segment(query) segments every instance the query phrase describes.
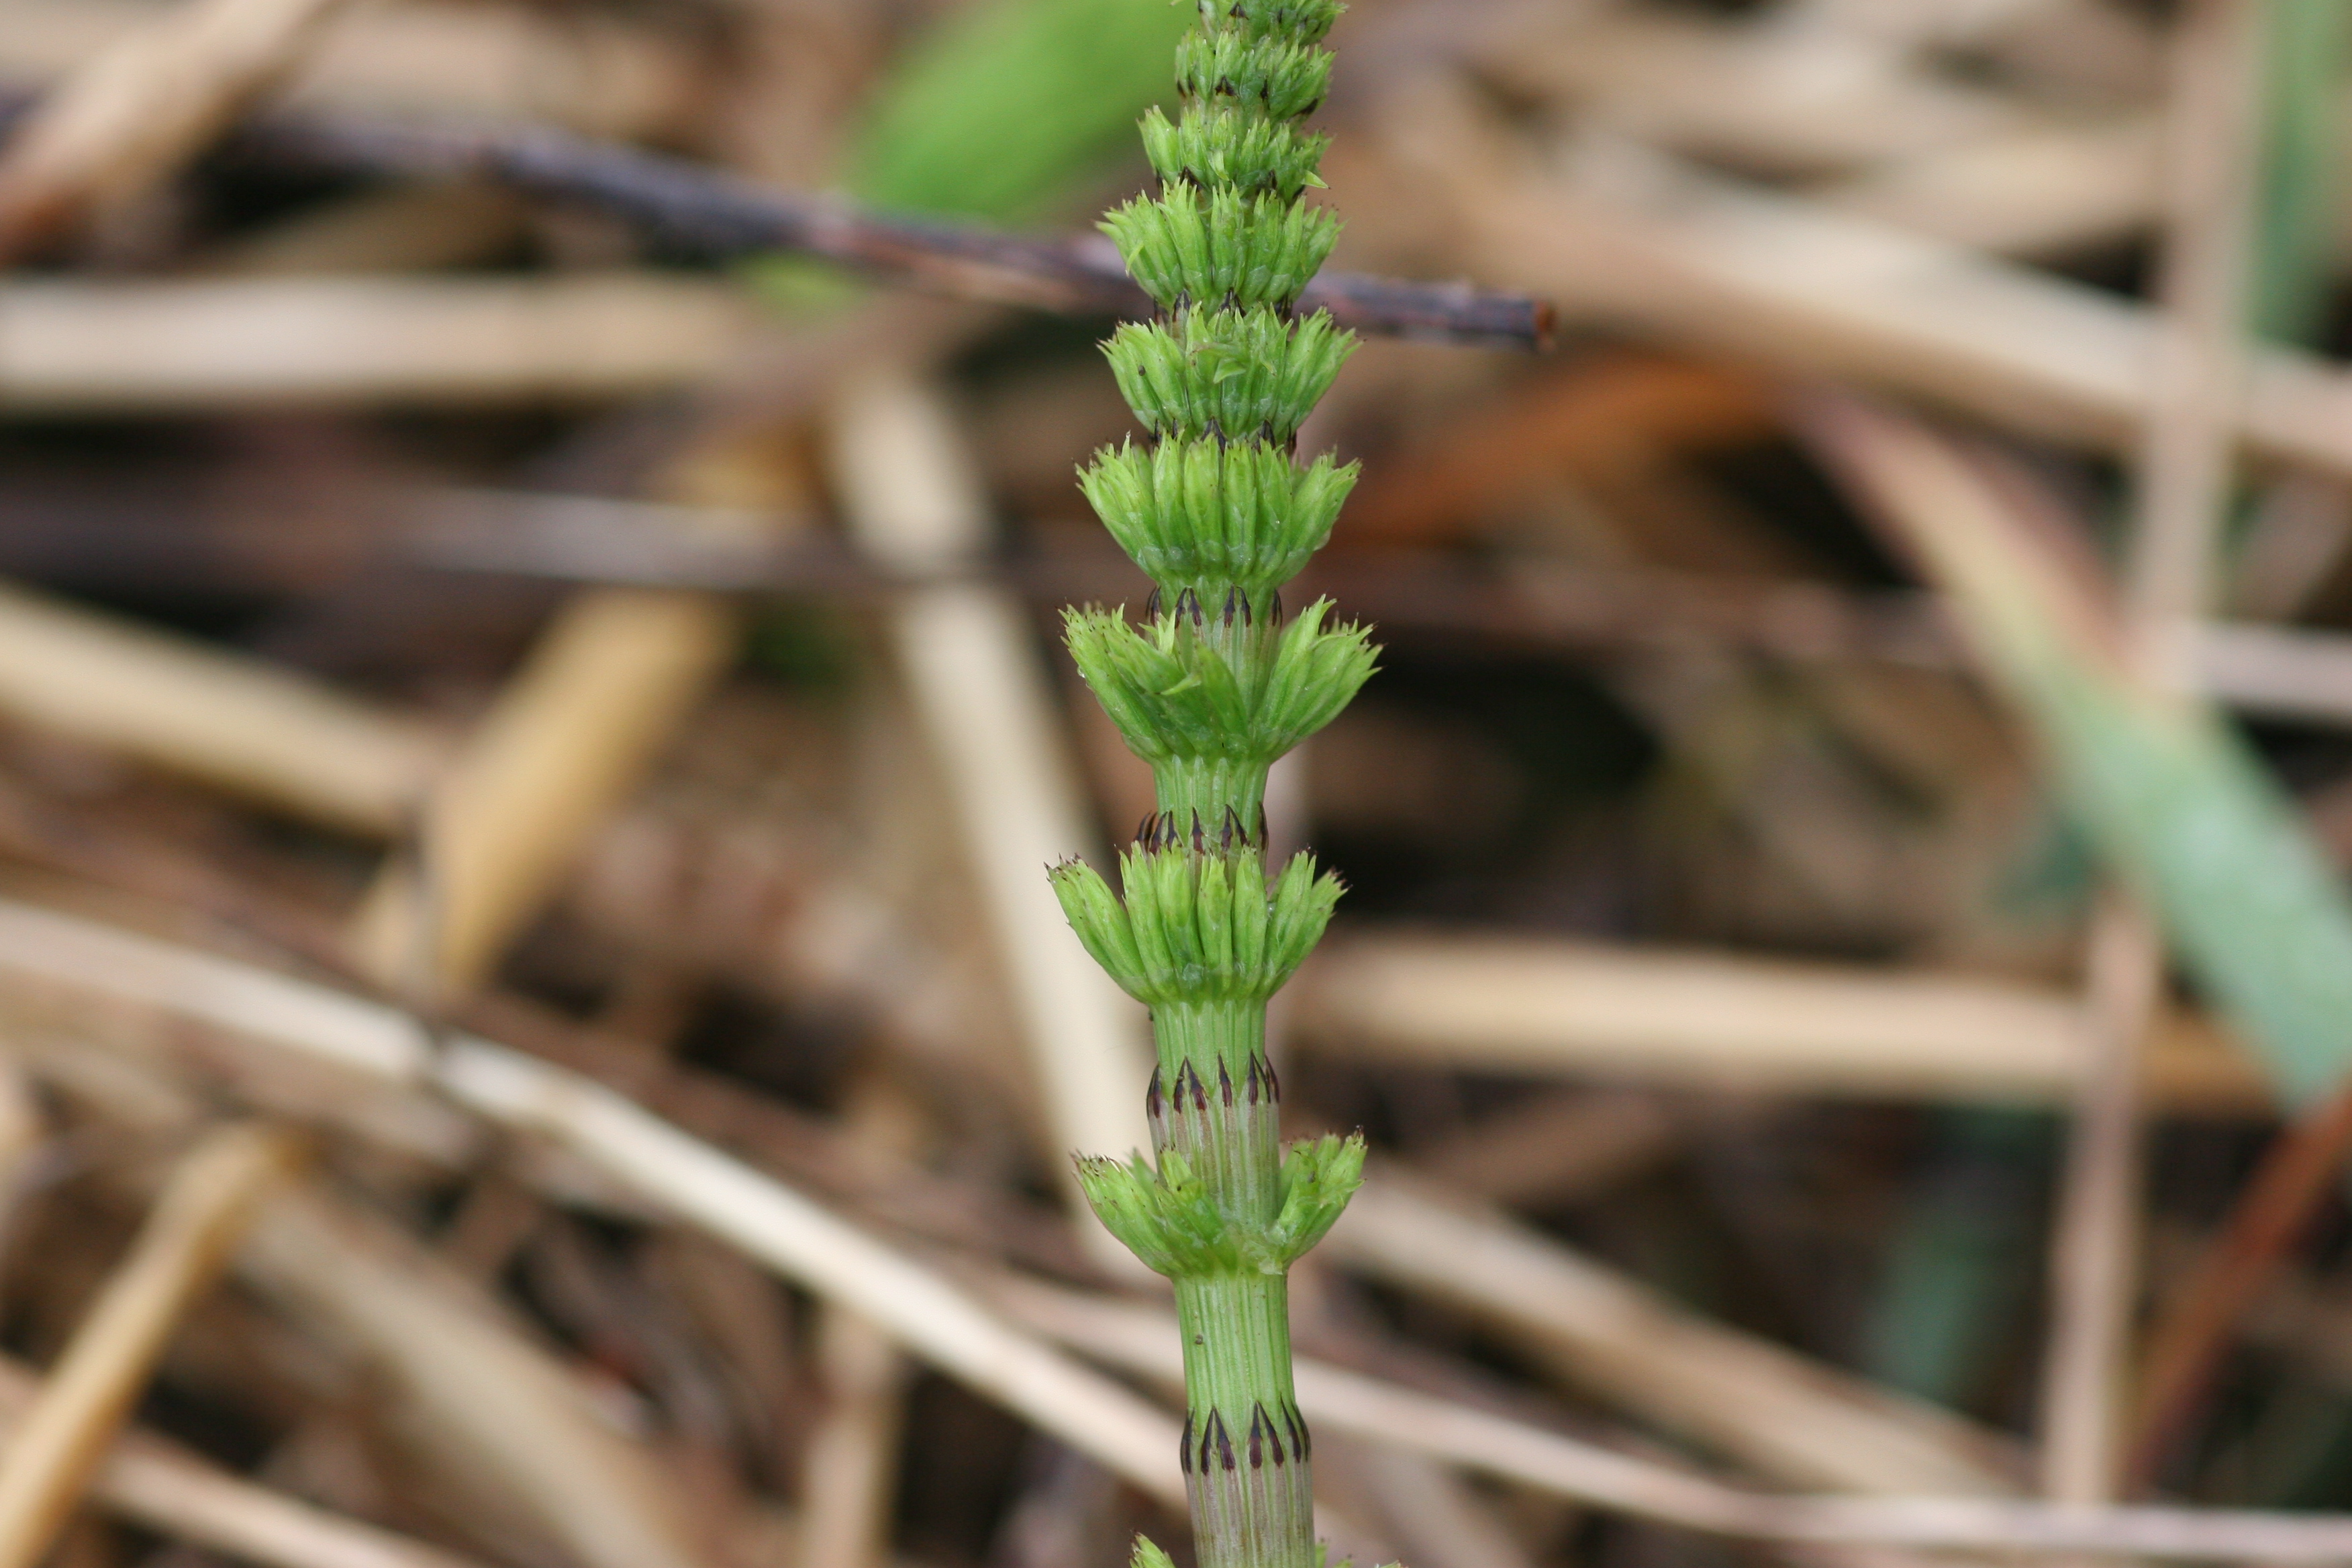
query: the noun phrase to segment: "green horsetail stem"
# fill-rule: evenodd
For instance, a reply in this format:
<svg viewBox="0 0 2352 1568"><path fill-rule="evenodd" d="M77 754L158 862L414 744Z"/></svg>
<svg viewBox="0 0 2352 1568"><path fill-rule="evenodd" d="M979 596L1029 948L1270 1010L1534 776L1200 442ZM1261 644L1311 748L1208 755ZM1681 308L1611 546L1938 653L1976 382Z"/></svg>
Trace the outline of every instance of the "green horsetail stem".
<svg viewBox="0 0 2352 1568"><path fill-rule="evenodd" d="M1198 0L1198 21L1176 51L1181 116L1146 115L1141 133L1161 188L1114 209L1101 225L1161 314L1118 329L1104 347L1118 385L1151 439L1097 452L1080 486L1110 531L1157 585L1142 624L1097 607L1066 613L1067 645L1078 669L1132 750L1153 768L1159 805L1120 862L1120 892L1076 861L1053 869L1053 887L1089 954L1151 1011L1158 1060L1146 1097L1155 1160L1082 1159L1079 1180L1105 1226L1176 1288L1188 1403L1181 1455L1201 1568L1317 1568L1307 1430L1293 1396L1286 1271L1333 1225L1362 1177L1362 1140L1326 1137L1281 1147L1278 1080L1265 1053L1266 1004L1320 939L1341 888L1302 853L1268 880L1262 803L1270 764L1338 714L1373 671L1376 653L1360 626L1331 624L1328 601L1285 619L1279 591L1326 541L1358 471L1326 456L1298 464L1297 434L1356 345L1323 311L1301 318L1295 303L1336 242L1339 221L1307 199L1327 138L1297 129L1328 90L1332 57L1318 46L1342 10L1337 0ZM1134 1568L1162 1568L1167 1554L1139 1539Z"/></svg>

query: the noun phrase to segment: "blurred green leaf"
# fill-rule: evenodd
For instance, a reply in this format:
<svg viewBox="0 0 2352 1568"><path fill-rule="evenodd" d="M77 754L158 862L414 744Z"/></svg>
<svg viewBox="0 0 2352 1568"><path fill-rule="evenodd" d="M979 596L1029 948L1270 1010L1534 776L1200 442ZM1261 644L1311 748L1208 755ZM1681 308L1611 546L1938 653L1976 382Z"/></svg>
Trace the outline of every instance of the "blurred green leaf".
<svg viewBox="0 0 2352 1568"><path fill-rule="evenodd" d="M844 170L844 184L858 200L877 206L1013 223L1045 216L1121 155L1135 156L1135 123L1148 107L1173 95L1172 50L1194 11L1158 0L977 0L951 12L905 52L869 100ZM776 255L742 263L736 275L781 313L800 318L825 315L861 297L862 288L828 264ZM807 677L793 638L779 631L766 662L788 673Z"/></svg>
<svg viewBox="0 0 2352 1568"><path fill-rule="evenodd" d="M965 216L1008 225L1046 216L1122 156L1135 156L1135 126L1145 109L1174 95L1171 55L1193 10L1158 0L979 0L950 12L907 49L874 90L846 158L842 184L860 202L886 209ZM787 315L822 315L863 293L832 265L801 257L773 255L742 263L737 276Z"/></svg>
<svg viewBox="0 0 2352 1568"><path fill-rule="evenodd" d="M2333 1091L2352 1066L2352 899L2289 799L2241 738L2209 705L2157 689L2133 673L2095 574L2071 560L2055 504L2032 479L1996 458L1895 414L1826 395L1807 405L1806 426L1822 451L1913 554L1969 632L1988 673L2032 725L2101 853L2155 912L2189 972L2244 1035L2287 1101L2309 1106Z"/></svg>
<svg viewBox="0 0 2352 1568"><path fill-rule="evenodd" d="M2321 331L2335 277L2336 242L2341 210L2344 74L2348 53L2352 55L2352 6L2344 0L2272 0L2265 87L2266 152L2253 299L2255 331L2280 341L2308 344Z"/></svg>
<svg viewBox="0 0 2352 1568"><path fill-rule="evenodd" d="M2040 1259L2039 1217L2046 1206L2043 1186L2053 1137L2049 1117L2000 1110L1964 1110L1942 1111L1935 1120L1929 1146L1892 1237L1876 1298L1864 1325L1862 1368L1877 1382L1946 1405L1962 1409L1988 1379L2032 1297L2030 1286Z"/></svg>
<svg viewBox="0 0 2352 1568"><path fill-rule="evenodd" d="M1133 150L1136 119L1150 105L1174 96L1170 57L1193 10L1158 0L977 0L952 13L910 48L874 96L845 169L846 185L860 200L887 208L962 215L1007 224L1040 217L1070 194L1074 183Z"/></svg>

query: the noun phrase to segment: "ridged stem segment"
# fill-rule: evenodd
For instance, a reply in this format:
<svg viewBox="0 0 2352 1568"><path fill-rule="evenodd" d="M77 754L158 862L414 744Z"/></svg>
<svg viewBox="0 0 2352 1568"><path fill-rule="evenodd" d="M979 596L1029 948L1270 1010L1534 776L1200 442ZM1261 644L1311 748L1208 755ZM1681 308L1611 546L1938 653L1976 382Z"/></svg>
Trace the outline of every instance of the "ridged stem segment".
<svg viewBox="0 0 2352 1568"><path fill-rule="evenodd" d="M1226 837L1229 821L1234 837L1263 837L1263 799L1267 770L1253 759L1213 756L1174 756L1154 765L1155 790L1161 815L1156 829L1162 836L1190 837L1196 828L1206 837ZM1143 840L1152 827L1137 836Z"/></svg>
<svg viewBox="0 0 2352 1568"><path fill-rule="evenodd" d="M1159 1062L1146 1100L1155 1154L1177 1152L1201 1177L1210 1199L1221 1213L1236 1222L1261 1227L1274 1221L1280 1209L1279 1085L1264 1050L1265 1005L1260 1000L1168 1004L1153 1013Z"/></svg>
<svg viewBox="0 0 2352 1568"><path fill-rule="evenodd" d="M1201 1568L1255 1568L1273 1563L1314 1568L1310 1439L1293 1397L1286 1278L1279 1273L1180 1279L1176 1282L1178 1314L1183 1327L1187 1402L1183 1464Z"/></svg>
<svg viewBox="0 0 2352 1568"><path fill-rule="evenodd" d="M1105 1225L1175 1284L1187 1375L1186 1472L1202 1568L1316 1568L1307 1429L1293 1399L1286 1271L1331 1225L1361 1176L1362 1142L1327 1138L1280 1147L1278 1082L1265 1052L1265 1003L1320 937L1339 888L1301 854L1268 880L1262 803L1271 763L1337 714L1372 671L1375 653L1359 626L1332 625L1324 601L1285 621L1279 591L1327 539L1357 471L1327 457L1297 462L1297 432L1355 346L1325 313L1296 314L1297 295L1331 250L1339 225L1307 198L1325 139L1295 124L1323 100L1332 59L1318 45L1340 13L1338 0L1197 0L1200 22L1178 49L1179 120L1150 113L1141 130L1161 187L1113 211L1103 225L1161 315L1118 329L1105 352L1150 440L1099 452L1079 482L1108 530L1157 584L1140 625L1119 611L1071 610L1067 642L1080 672L1156 782L1159 809L1121 859L1120 894L1080 863L1055 868L1053 883L1079 937L1120 984L1152 1009L1159 1060L1147 1098L1157 1164L1082 1160L1079 1176ZM1167 1559L1139 1541L1136 1562L1149 1568Z"/></svg>

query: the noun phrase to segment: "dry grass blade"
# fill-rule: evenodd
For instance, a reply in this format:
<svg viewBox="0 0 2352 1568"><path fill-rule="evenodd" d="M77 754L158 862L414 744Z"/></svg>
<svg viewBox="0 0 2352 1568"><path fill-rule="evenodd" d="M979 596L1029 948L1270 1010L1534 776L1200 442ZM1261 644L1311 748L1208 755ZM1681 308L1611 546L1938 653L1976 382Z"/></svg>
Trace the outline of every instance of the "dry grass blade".
<svg viewBox="0 0 2352 1568"><path fill-rule="evenodd" d="M19 1217L19 1211L30 1187L39 1179L39 1161L50 1134L47 1121L22 1060L0 1056L0 1259L4 1259Z"/></svg>
<svg viewBox="0 0 2352 1568"><path fill-rule="evenodd" d="M1074 941L1042 868L1082 855L1094 837L1081 804L1076 766L1053 715L1050 678L1036 658L1021 607L1005 594L977 585L951 584L912 589L891 607L889 631L925 733L943 766L962 842L975 871L1023 1025L1053 1150L1120 1153L1148 1146L1139 1089L1144 1076L1139 1013ZM852 534L882 564L904 572L931 572L966 565L986 547L987 498L938 392L888 366L848 388L835 414L833 461ZM1087 1213L1067 1161L1057 1159L1079 1226L1105 1266L1129 1272L1138 1267Z"/></svg>
<svg viewBox="0 0 2352 1568"><path fill-rule="evenodd" d="M2146 226L2158 204L2161 157L2158 128L2147 115L2128 113L2115 118L2029 128L1874 169L1814 192L1828 205L1969 247L2011 258L2057 255L2129 238Z"/></svg>
<svg viewBox="0 0 2352 1568"><path fill-rule="evenodd" d="M177 1170L126 1257L17 1425L0 1460L0 1564L29 1568L47 1552L144 1384L151 1368L190 1300L208 1285L244 1230L254 1205L292 1163L292 1146L282 1134L241 1125L209 1135Z"/></svg>
<svg viewBox="0 0 2352 1568"><path fill-rule="evenodd" d="M306 55L299 79L286 85L287 96L298 104L416 114L486 117L535 116L583 133L626 137L655 134L676 123L706 88L675 36L613 13L551 15L522 7L379 5L345 9ZM127 36L154 24L152 0L0 0L0 74L14 81L41 80L82 71Z"/></svg>
<svg viewBox="0 0 2352 1568"><path fill-rule="evenodd" d="M352 942L366 971L394 985L427 981L462 992L475 990L495 969L514 939L542 909L600 824L607 820L740 652L743 618L733 605L693 593L617 590L580 595L553 616L436 788L420 832L418 864L385 867L354 921ZM754 459L708 432L682 447L655 480L673 500L706 503L667 514L697 517L718 542L758 543L787 527L799 498L798 466L764 447Z"/></svg>
<svg viewBox="0 0 2352 1568"><path fill-rule="evenodd" d="M162 1438L137 1430L121 1434L101 1458L90 1482L94 1501L165 1536L269 1568L472 1568L466 1561L436 1548L325 1510L238 1478ZM12 1429L39 1389L34 1373L10 1363L0 1363L0 1429Z"/></svg>
<svg viewBox="0 0 2352 1568"><path fill-rule="evenodd" d="M394 986L425 974L458 994L476 988L496 966L516 932L538 910L584 840L641 775L654 752L735 653L738 627L728 609L689 595L615 591L589 595L566 606L478 726L425 805L421 828L425 869L394 865L381 875L355 919L352 943L364 971ZM418 905L430 901L433 918L425 921ZM419 940L430 940L431 952L417 953Z"/></svg>
<svg viewBox="0 0 2352 1568"><path fill-rule="evenodd" d="M2096 291L1901 230L1629 152L1562 181L1504 173L1462 195L1463 220L1496 274L1549 292L1566 317L1601 318L1745 357L1922 395L2019 430L2117 448L2134 443L2152 405L2146 372L2155 331L2147 310ZM2233 434L2253 452L2339 475L2352 472L2352 381L2312 356L2268 349L2253 355Z"/></svg>
<svg viewBox="0 0 2352 1568"><path fill-rule="evenodd" d="M1174 1503L1183 1496L1175 1458L1179 1432L1172 1419L1007 1326L948 1281L803 1197L662 1121L616 1094L482 1041L449 1054L441 1079L456 1098L491 1118L546 1135L646 1201L730 1242L756 1259L870 1318L916 1354L1072 1444L1153 1495Z"/></svg>
<svg viewBox="0 0 2352 1568"><path fill-rule="evenodd" d="M828 1306L817 1327L814 1359L824 1401L823 1413L810 1437L803 1468L798 1562L849 1568L884 1568L888 1557L889 1519L897 1494L898 1458L903 1445L908 1367L895 1343L871 1322L837 1306ZM858 1142L886 1157L908 1155L923 1131L920 1111L900 1089L882 1079L862 1082L853 1093L848 1111Z"/></svg>
<svg viewBox="0 0 2352 1568"><path fill-rule="evenodd" d="M1347 1459L1381 1502L1380 1511L1401 1544L1402 1555L1427 1568L1534 1568L1535 1560L1496 1517L1496 1513L1454 1468L1423 1455L1393 1447L1363 1445ZM1329 1465L1333 1446L1327 1443L1318 1456L1318 1464Z"/></svg>
<svg viewBox="0 0 2352 1568"><path fill-rule="evenodd" d="M826 1400L824 1419L812 1435L803 1476L803 1511L800 1525L798 1561L849 1568L877 1568L887 1560L888 1514L895 1490L897 1451L902 1434L906 1362L889 1339L863 1319L836 1309L828 1311L821 1326L816 1358Z"/></svg>
<svg viewBox="0 0 2352 1568"><path fill-rule="evenodd" d="M1156 1497L1181 1505L1184 1495L1176 1460L1178 1424L1133 1394L1018 1331L946 1279L807 1198L587 1079L474 1037L457 1035L436 1054L414 1021L394 1009L231 961L23 903L0 900L0 967L38 981L153 1007L310 1061L391 1085L441 1086L456 1101L495 1122L543 1136L662 1212L709 1232L775 1271L873 1320L911 1352L1042 1426Z"/></svg>
<svg viewBox="0 0 2352 1568"><path fill-rule="evenodd" d="M1655 650L1721 643L1801 665L1849 661L1957 668L1964 655L1927 601L1909 595L1877 597L1803 581L1571 564L1532 556L1513 560L1507 574L1466 570L1417 549L1318 562L1307 582L1388 626L1454 636L1472 632L1548 649ZM697 538L676 526L710 510L599 498L469 490L420 496L414 548L431 567L604 584L747 592L860 594L954 573L897 573L814 541L782 549ZM1349 511L1352 538L1409 538L1470 526L1462 510L1508 504L1529 482L1507 455L1537 445L1580 470L1587 458L1579 446L1625 455L1605 402L1567 396L1538 416L1445 437L1439 451L1417 452L1409 485L1385 484L1360 518ZM2263 622L2216 619L2200 625L2191 646L2196 679L2220 701L2246 711L2341 724L2352 721L2352 637ZM962 572L1056 603L1116 585L1099 552L1039 552L1044 559L1010 570L996 562ZM1768 393L1732 376L1688 377L1722 394L1725 405L1690 410L1728 446L1764 438L1771 425ZM1675 377L1666 371L1653 386L1670 395Z"/></svg>
<svg viewBox="0 0 2352 1568"><path fill-rule="evenodd" d="M79 70L0 149L0 261L14 258L37 245L92 201L117 195L156 177L193 153L249 100L295 63L303 48L345 0L183 0L177 10L142 26Z"/></svg>
<svg viewBox="0 0 2352 1568"><path fill-rule="evenodd" d="M2059 1502L2098 1502L2114 1497L2120 1401L2137 1284L2141 1191L2142 1049L2164 981L2163 952L2157 934L2137 910L2108 904L2094 919L2083 1019L2085 1068L2076 1099L2052 1248L2052 1321L2044 1349L2041 1469L2044 1493Z"/></svg>
<svg viewBox="0 0 2352 1568"><path fill-rule="evenodd" d="M1968 1102L2047 1104L2068 1097L2083 1068L2079 1008L2061 992L2018 983L1728 955L1599 946L1556 940L1388 934L1335 938L1297 982L1296 1024L1307 1049L1503 1073L1573 1074L1796 1094L1905 1098ZM2200 1020L2168 1018L2147 1061L2150 1100L2170 1113L2238 1115L2263 1110L2269 1100L2255 1065Z"/></svg>
<svg viewBox="0 0 2352 1568"><path fill-rule="evenodd" d="M272 225L257 233L209 246L196 268L211 276L235 278L299 278L306 275L363 272L382 275L436 271L488 261L512 250L527 229L530 215L527 203L509 191L462 184L403 186L359 194Z"/></svg>
<svg viewBox="0 0 2352 1568"><path fill-rule="evenodd" d="M2260 142L2259 73L2268 6L2245 0L2201 0L2189 8L2174 47L2177 64L2168 119L2170 197L2151 411L2138 452L2136 525L2129 553L2130 656L2141 677L2159 688L2186 682L2193 632L2210 600L2213 557L2229 500L2236 443L2234 426L2244 369L2243 319ZM2127 1347L2135 1312L2141 1209L2142 1049L2165 980L2161 942L2143 911L2108 903L2094 918L2087 1005L2090 1058L2078 1098L2054 1244L2053 1320L2045 1358L2042 1469L2045 1492L2060 1501L2104 1501L2117 1487Z"/></svg>
<svg viewBox="0 0 2352 1568"><path fill-rule="evenodd" d="M2352 1521L2287 1514L2168 1509L2056 1506L2032 1502L1951 1497L1826 1498L1755 1493L1311 1360L1297 1364L1299 1408L1310 1420L1600 1508L1688 1530L1780 1542L2277 1562L2339 1563L2352 1558ZM1021 1281L999 1281L998 1293L1024 1320L1093 1356L1162 1380L1181 1375L1181 1352L1169 1313Z"/></svg>
<svg viewBox="0 0 2352 1568"><path fill-rule="evenodd" d="M2352 639L2323 632L2247 622L2207 621L2190 635L2190 659L2200 686L2233 709L2256 715L2340 725L2352 719Z"/></svg>
<svg viewBox="0 0 2352 1568"><path fill-rule="evenodd" d="M1903 164L2017 133L2027 113L2016 100L1976 86L1887 63L1832 71L1819 67L1820 41L1801 26L1745 26L1638 7L1609 7L1589 20L1533 39L1503 28L1494 44L1476 50L1481 66L1517 90L1589 103L1606 122L1654 143L1786 174L1819 174L1891 163Z"/></svg>
<svg viewBox="0 0 2352 1568"><path fill-rule="evenodd" d="M375 835L393 834L414 809L441 752L439 741L425 725L352 699L300 676L0 584L0 709L17 720L214 784L333 827Z"/></svg>
<svg viewBox="0 0 2352 1568"><path fill-rule="evenodd" d="M636 1447L612 1431L554 1361L425 1268L394 1233L313 1194L289 1194L268 1206L237 1259L241 1277L357 1357L383 1392L388 1421L409 1435L451 1485L494 1488L520 1504L544 1534L586 1568L699 1568L710 1560L668 1479Z"/></svg>
<svg viewBox="0 0 2352 1568"><path fill-rule="evenodd" d="M1392 1169L1360 1194L1326 1244L1339 1263L1462 1309L1509 1333L1542 1362L1628 1411L1793 1485L1906 1495L1992 1496L2013 1490L2012 1464L2000 1439L1945 1412L1872 1386L1763 1341L1704 1321L1621 1275L1507 1220L1444 1203L1415 1190Z"/></svg>
<svg viewBox="0 0 2352 1568"><path fill-rule="evenodd" d="M2225 521L2235 462L2235 428L2249 363L2244 322L2261 145L2260 78L2268 5L2250 0L2202 0L2189 7L2179 37L2168 151L2174 164L2150 409L2136 466L2137 515L2129 554L2127 596L2148 678L2178 681L2185 675L2185 630L2209 610L2216 546Z"/></svg>
<svg viewBox="0 0 2352 1568"><path fill-rule="evenodd" d="M458 405L587 401L646 395L703 381L733 362L766 322L743 291L711 280L620 273L544 279L327 278L96 282L80 279L12 282L0 289L0 406L18 415L185 413L240 407L399 403Z"/></svg>
<svg viewBox="0 0 2352 1568"><path fill-rule="evenodd" d="M1584 1199L1666 1162L1696 1134L1696 1118L1678 1115L1663 1097L1635 1092L1601 1090L1584 1094L1552 1093L1531 1098L1526 1104L1474 1123L1444 1142L1414 1151L1414 1164L1438 1184L1502 1205L1540 1200L1555 1205Z"/></svg>

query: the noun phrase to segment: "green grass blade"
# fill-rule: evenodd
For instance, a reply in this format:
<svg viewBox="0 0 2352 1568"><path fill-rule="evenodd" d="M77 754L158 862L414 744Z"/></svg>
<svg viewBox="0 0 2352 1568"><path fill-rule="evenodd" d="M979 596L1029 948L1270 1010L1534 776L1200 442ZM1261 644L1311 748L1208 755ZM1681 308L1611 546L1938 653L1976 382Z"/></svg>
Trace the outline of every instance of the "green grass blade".
<svg viewBox="0 0 2352 1568"><path fill-rule="evenodd" d="M2157 915L2189 973L2244 1035L2286 1100L2306 1106L2331 1093L2352 1066L2352 899L2291 802L2238 735L2209 705L2155 689L2131 673L2095 580L2066 561L2063 530L2037 526L2056 504L1998 460L1893 414L1825 396L1809 405L1807 427L1832 463L1915 556L1969 633L1989 676L2031 725L2100 852Z"/></svg>
<svg viewBox="0 0 2352 1568"><path fill-rule="evenodd" d="M1942 1111L1931 1130L1928 1153L1892 1234L1878 1294L1864 1324L1862 1367L1875 1381L1947 1406L1964 1409L1986 1384L2032 1297L2030 1277L2039 1260L2037 1220L2042 1209L2052 1129L2047 1116L1968 1108Z"/></svg>
<svg viewBox="0 0 2352 1568"><path fill-rule="evenodd" d="M2347 57L2352 55L2352 6L2342 0L2272 0L2265 87L2266 156L2253 295L2253 326L2260 334L2284 342L2308 345L2321 331L2335 276L2335 250L2341 209L2344 75Z"/></svg>

